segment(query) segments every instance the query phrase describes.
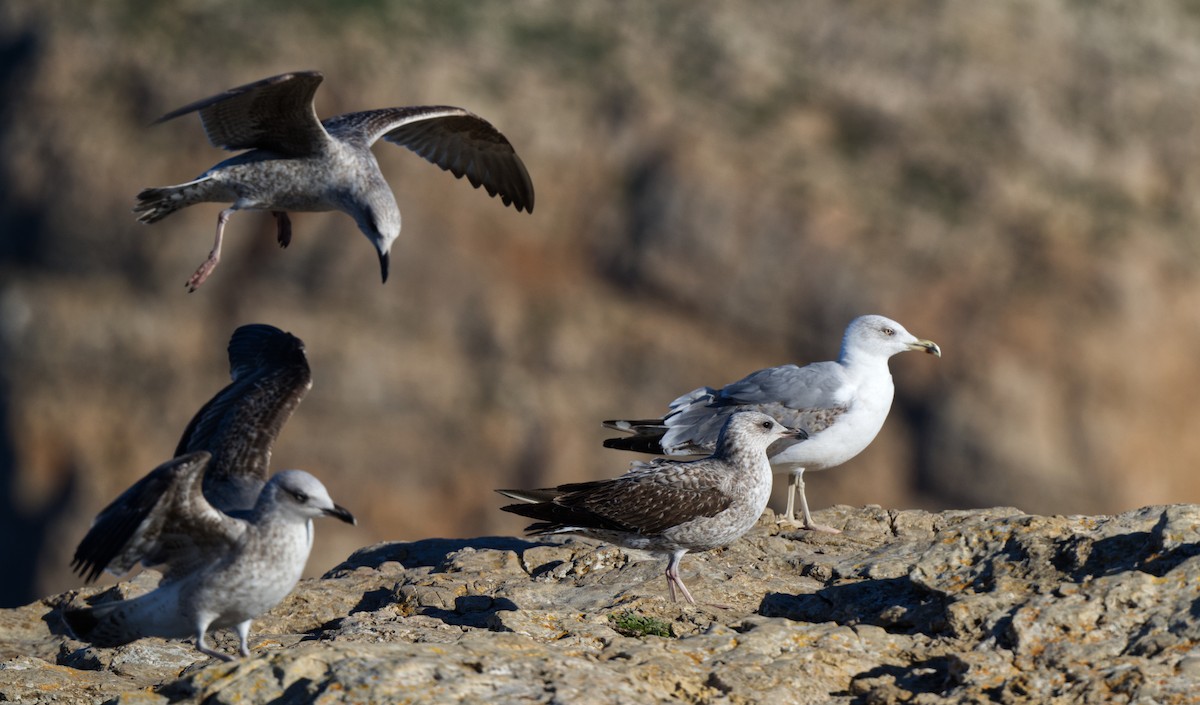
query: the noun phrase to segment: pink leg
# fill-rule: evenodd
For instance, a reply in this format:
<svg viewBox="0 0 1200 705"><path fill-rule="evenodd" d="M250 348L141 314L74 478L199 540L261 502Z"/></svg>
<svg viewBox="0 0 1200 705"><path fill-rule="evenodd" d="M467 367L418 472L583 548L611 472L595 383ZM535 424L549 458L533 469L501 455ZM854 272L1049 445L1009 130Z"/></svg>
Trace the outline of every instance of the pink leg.
<svg viewBox="0 0 1200 705"><path fill-rule="evenodd" d="M665 573L668 583L669 591L672 601L676 601L676 596L675 587L677 586L688 603L695 605L695 601L681 579L678 573L678 566L682 557L686 552L686 550L673 553L669 560Z"/></svg>
<svg viewBox="0 0 1200 705"><path fill-rule="evenodd" d="M272 215L275 217L277 226L277 240L282 248L288 247L291 241L292 235L292 228L289 216L285 211L272 211Z"/></svg>
<svg viewBox="0 0 1200 705"><path fill-rule="evenodd" d="M219 262L224 227L235 208L224 209L219 215L214 245L207 258L190 278L186 284L189 292L193 292L208 278Z"/></svg>

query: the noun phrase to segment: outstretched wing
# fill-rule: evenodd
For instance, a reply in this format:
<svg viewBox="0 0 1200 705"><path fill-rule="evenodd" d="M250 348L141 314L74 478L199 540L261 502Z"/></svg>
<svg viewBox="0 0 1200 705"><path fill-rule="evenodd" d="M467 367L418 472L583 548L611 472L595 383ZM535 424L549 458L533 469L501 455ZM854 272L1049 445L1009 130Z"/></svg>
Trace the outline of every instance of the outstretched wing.
<svg viewBox="0 0 1200 705"><path fill-rule="evenodd" d="M305 71L279 75L244 85L198 101L168 113L157 120L156 124L193 112L199 112L203 126L210 141L214 146L228 150L263 149L291 157L306 156L321 152L328 146L329 137L316 114L313 102L314 95L324 76L318 71Z"/></svg>
<svg viewBox="0 0 1200 705"><path fill-rule="evenodd" d="M169 466L176 461L170 461L149 473L121 494L98 514L88 532L76 548L71 567L87 582L92 582L106 569L116 574L127 573L140 559L135 548L128 556L123 553L157 504L170 484L172 476Z"/></svg>
<svg viewBox="0 0 1200 705"><path fill-rule="evenodd" d="M366 147L381 139L408 148L432 163L460 178L466 177L475 188L483 187L491 197L498 196L506 206L511 205L519 211L533 212L534 191L527 169L507 138L486 120L464 109L450 106L415 106L391 108L350 113L328 119L323 124L329 134L347 141L360 140Z"/></svg>
<svg viewBox="0 0 1200 705"><path fill-rule="evenodd" d="M92 528L76 550L73 567L90 582L107 566L115 572L126 572L138 564L163 567L164 583L209 563L226 553L240 540L247 527L246 522L229 516L215 509L204 497L202 489L204 473L210 462L210 455L204 451L175 458L159 466L121 495L100 513ZM112 533L97 531L98 527L125 526L139 515L143 518L130 528L128 539L119 539Z"/></svg>
<svg viewBox="0 0 1200 705"><path fill-rule="evenodd" d="M241 539L248 527L247 521L234 518L214 508L205 497L202 486L209 458L207 453L199 452L172 459L165 466L171 482L121 558L126 560L135 558L147 566L158 566L163 572L163 583L167 583L212 563L228 553Z"/></svg>
<svg viewBox="0 0 1200 705"><path fill-rule="evenodd" d="M283 426L311 387L312 380L303 342L299 338L264 323L240 326L232 335L228 348L232 381L198 411L185 429L175 451L176 456L201 450L208 451L213 457L206 486L210 501L223 511L247 508L268 478L272 446ZM228 497L220 486L229 482Z"/></svg>

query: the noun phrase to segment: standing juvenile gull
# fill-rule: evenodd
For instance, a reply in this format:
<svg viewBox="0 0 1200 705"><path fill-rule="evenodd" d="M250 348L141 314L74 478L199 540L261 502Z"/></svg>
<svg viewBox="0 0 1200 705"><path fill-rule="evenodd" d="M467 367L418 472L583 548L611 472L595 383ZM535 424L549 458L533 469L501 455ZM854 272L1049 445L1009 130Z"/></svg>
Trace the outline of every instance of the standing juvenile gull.
<svg viewBox="0 0 1200 705"><path fill-rule="evenodd" d="M561 485L555 488L529 491L499 490L502 494L527 503L504 506L502 510L540 520L526 528L529 535L576 533L620 545L670 555L665 573L672 601L676 600L676 587L689 603L696 604L677 572L681 558L689 551L707 551L730 543L749 531L765 509L771 489L771 469L765 452L768 446L781 439L804 439L804 432L787 428L764 413L748 412L730 415L722 424L711 456L691 462L661 459L646 463L636 462L628 473L615 479Z"/></svg>
<svg viewBox="0 0 1200 705"><path fill-rule="evenodd" d="M803 475L806 470L823 470L842 464L864 450L876 436L885 421L893 399L894 387L888 364L889 357L904 351L921 351L941 357L940 348L933 341L918 339L896 322L877 314L855 318L846 328L838 361L816 362L802 367L792 364L760 370L723 388L701 387L673 401L665 418L650 420L614 420L604 422L606 426L635 434L603 441L606 447L657 454L690 455L710 451L727 416L738 411L750 409L769 413L788 425L806 430L810 437L805 442L779 441L767 452L776 472L790 474L785 522L794 523L794 496L799 493L804 528L838 533L836 529L814 523L805 497Z"/></svg>
<svg viewBox="0 0 1200 705"><path fill-rule="evenodd" d="M446 106L397 107L349 113L320 121L312 100L324 76L315 70L278 75L239 87L180 108L159 118L155 124L197 111L211 144L227 150L250 150L215 165L195 180L179 185L142 190L134 210L142 223L153 223L182 208L201 202L233 202L219 214L215 242L209 256L186 283L192 292L212 273L219 260L224 227L234 210L271 210L277 221L279 245L286 247L291 241L291 226L287 211L342 211L350 215L377 250L383 282L387 280L390 247L401 229L401 215L395 199L370 149L379 138L408 148L433 163L520 210L533 212L534 192L528 172L508 140L487 121L461 108Z"/></svg>
<svg viewBox="0 0 1200 705"><path fill-rule="evenodd" d="M228 661L234 658L209 648L204 637L209 628L235 628L239 639L239 654L249 656L247 639L252 620L277 605L293 588L301 576L312 545L312 518L329 515L354 525L354 517L345 509L333 503L321 482L303 470L285 470L269 479L246 518L236 518L214 508L206 499L201 484L211 456L203 451L176 458L151 471L165 486L164 493L136 534L142 562L164 568L158 588L140 597L83 608L66 608L63 617L76 637L102 647L118 646L145 637L184 638L195 635L198 651Z"/></svg>
<svg viewBox="0 0 1200 705"><path fill-rule="evenodd" d="M204 493L211 504L224 513L251 509L267 480L272 446L281 429L310 388L312 383L303 343L294 336L264 323L239 326L228 345L232 382L205 404L188 424L175 450L175 456L206 450L213 458L204 477ZM72 567L90 583L106 569L118 575L129 570L139 561L140 549L130 541L166 489L165 476L151 473L125 491L99 514L76 550Z"/></svg>

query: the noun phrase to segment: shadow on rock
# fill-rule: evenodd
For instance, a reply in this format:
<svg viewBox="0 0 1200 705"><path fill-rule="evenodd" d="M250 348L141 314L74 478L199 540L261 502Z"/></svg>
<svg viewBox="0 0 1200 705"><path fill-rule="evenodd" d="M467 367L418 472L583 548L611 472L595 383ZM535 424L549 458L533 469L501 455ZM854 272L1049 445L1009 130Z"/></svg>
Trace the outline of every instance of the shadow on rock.
<svg viewBox="0 0 1200 705"><path fill-rule="evenodd" d="M484 595L469 595L456 598L453 610L429 607L420 609L420 614L438 619L447 625L477 628L488 628L496 612L518 610L518 606L507 598L494 598Z"/></svg>
<svg viewBox="0 0 1200 705"><path fill-rule="evenodd" d="M1165 511L1151 531L1130 532L1094 541L1081 538L1067 542L1061 549L1055 566L1067 573L1077 582L1089 579L1135 570L1159 577L1163 576L1188 559L1200 554L1200 544L1188 542L1168 547L1165 537L1170 517Z"/></svg>
<svg viewBox="0 0 1200 705"><path fill-rule="evenodd" d="M393 601L394 591L388 588L380 588L365 592L357 604L349 610L348 614L354 614L362 612L373 612L385 606Z"/></svg>
<svg viewBox="0 0 1200 705"><path fill-rule="evenodd" d="M399 542L379 544L355 551L347 560L331 569L324 577L336 577L359 568L377 569L383 564L389 562L399 563L406 569L425 567L438 568L446 562L448 556L463 549L513 551L519 556L527 549L546 544L539 542L532 542L510 537L482 537L467 539L427 539L409 543Z"/></svg>
<svg viewBox="0 0 1200 705"><path fill-rule="evenodd" d="M943 598L915 584L906 577L890 579L868 580L847 584L830 586L809 594L768 593L758 607L758 614L769 617L780 617L796 621L819 623L829 621L848 626L862 624L878 626L892 633L938 635L947 629Z"/></svg>
<svg viewBox="0 0 1200 705"><path fill-rule="evenodd" d="M856 696L852 703L910 702L916 695L929 694L945 697L956 687L962 684L968 666L959 658L952 656L942 656L903 665L881 665L852 677L849 691Z"/></svg>

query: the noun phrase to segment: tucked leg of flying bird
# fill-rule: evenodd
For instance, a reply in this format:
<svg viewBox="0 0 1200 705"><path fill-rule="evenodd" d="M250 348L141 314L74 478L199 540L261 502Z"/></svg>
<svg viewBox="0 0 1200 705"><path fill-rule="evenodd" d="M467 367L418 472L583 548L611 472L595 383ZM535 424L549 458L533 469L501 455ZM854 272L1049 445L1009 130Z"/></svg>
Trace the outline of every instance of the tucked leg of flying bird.
<svg viewBox="0 0 1200 705"><path fill-rule="evenodd" d="M277 240L281 248L286 248L290 245L292 237L292 227L289 215L284 211L271 211L276 221L277 229Z"/></svg>

